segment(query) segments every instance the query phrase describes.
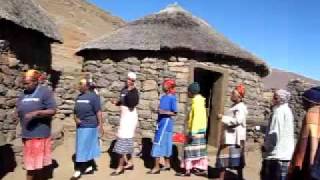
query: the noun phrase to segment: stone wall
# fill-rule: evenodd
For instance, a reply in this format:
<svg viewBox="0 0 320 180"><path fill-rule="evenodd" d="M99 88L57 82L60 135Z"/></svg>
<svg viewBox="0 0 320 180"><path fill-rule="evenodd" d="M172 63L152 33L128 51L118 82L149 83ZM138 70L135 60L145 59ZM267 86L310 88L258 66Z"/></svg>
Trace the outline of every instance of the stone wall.
<svg viewBox="0 0 320 180"><path fill-rule="evenodd" d="M306 112L303 106L302 93L303 95L304 91L314 86L314 85L307 83L301 80L293 80L288 83L287 88L290 92L292 96L289 104L290 104L291 107L293 111L295 124L295 138L297 139L300 133L303 120Z"/></svg>
<svg viewBox="0 0 320 180"><path fill-rule="evenodd" d="M248 122L252 124L264 121L264 103L262 93L262 85L260 77L255 72L247 72L241 68L235 65L217 64L210 62L198 62L191 58L177 57L154 57L146 56L137 58L133 56L121 57L112 60L104 56L97 55L97 57L85 59L83 66L83 72L92 74L99 87L99 91L104 103L103 107L103 111L107 120L107 125L113 133L109 133L108 139L114 139L119 123L119 108L112 104L111 100L118 98L121 89L125 83L127 72L132 71L137 72L138 76L136 83L137 88L140 90L140 102L138 106L139 119L139 123L136 134L136 139L145 138L153 138L156 123L157 115L158 102L162 92L161 84L165 78L175 78L177 83L177 92L179 113L176 119L175 128L175 132L180 132L184 131L185 122L188 109L187 87L190 82L190 78L191 64L200 64L209 67L220 67L229 73L225 103L225 109L231 105L230 98L231 91L238 84L243 82L246 87L246 95L245 102L248 106L249 111Z"/></svg>
<svg viewBox="0 0 320 180"><path fill-rule="evenodd" d="M20 129L19 120L14 111L17 98L22 91L23 90L22 83L23 72L30 68L40 69L48 74L49 81L44 82L45 84L49 84L53 89L58 85L60 73L51 69L51 44L50 40L40 33L31 30L27 30L15 25L12 23L4 21L0 21L1 30L0 31L0 107L0 132L4 134L7 142L12 144L14 151L18 157L21 157L22 145L20 134ZM63 141L62 124L57 122L53 124L53 133L54 147Z"/></svg>

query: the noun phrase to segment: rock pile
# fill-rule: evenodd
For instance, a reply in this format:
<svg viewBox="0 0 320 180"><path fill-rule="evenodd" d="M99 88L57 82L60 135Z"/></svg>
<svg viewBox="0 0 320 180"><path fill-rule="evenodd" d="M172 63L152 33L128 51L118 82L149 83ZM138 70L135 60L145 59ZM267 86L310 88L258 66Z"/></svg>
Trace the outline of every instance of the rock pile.
<svg viewBox="0 0 320 180"><path fill-rule="evenodd" d="M290 105L293 111L295 120L295 138L297 139L300 133L303 120L306 112L303 106L302 93L303 95L304 91L314 86L313 84L307 83L304 81L297 79L298 80L293 80L289 82L287 88L291 93L292 96L290 101Z"/></svg>

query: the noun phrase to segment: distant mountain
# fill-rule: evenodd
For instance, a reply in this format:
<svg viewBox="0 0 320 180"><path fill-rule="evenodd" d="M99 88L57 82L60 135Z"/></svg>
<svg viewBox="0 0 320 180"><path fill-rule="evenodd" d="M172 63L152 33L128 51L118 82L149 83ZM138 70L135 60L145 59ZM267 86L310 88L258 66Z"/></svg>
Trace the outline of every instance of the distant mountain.
<svg viewBox="0 0 320 180"><path fill-rule="evenodd" d="M272 69L272 73L270 75L263 79L264 86L266 90L274 88L278 89L283 88L281 89L285 89L289 81L293 79L300 79L306 82L317 85L320 85L320 81L318 80L312 79L296 73L291 72L287 72L283 70L276 69Z"/></svg>
<svg viewBox="0 0 320 180"><path fill-rule="evenodd" d="M89 3L85 0L34 0L41 5L42 8L46 10L49 14L55 21L59 28L60 33L61 33L64 39L64 44L53 44L53 67L60 70L63 69L64 71L71 72L81 69L81 64L80 57L75 56L74 54L77 48L79 48L80 44L112 32L116 29L125 24L123 20L108 13Z"/></svg>

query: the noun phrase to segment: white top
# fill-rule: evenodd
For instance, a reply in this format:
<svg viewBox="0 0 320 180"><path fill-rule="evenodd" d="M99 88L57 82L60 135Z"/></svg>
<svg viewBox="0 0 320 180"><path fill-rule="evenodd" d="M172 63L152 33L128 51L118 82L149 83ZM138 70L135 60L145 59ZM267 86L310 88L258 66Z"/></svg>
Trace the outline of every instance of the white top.
<svg viewBox="0 0 320 180"><path fill-rule="evenodd" d="M246 117L248 113L246 105L242 102L240 102L229 109L222 118L222 121L225 126L224 129L224 144L235 145L241 145L240 141L242 140L246 141Z"/></svg>
<svg viewBox="0 0 320 180"><path fill-rule="evenodd" d="M264 147L266 151L263 155L265 159L286 160L291 160L294 150L294 119L293 114L290 108L287 103L274 107L273 113L269 127L266 134L265 139Z"/></svg>

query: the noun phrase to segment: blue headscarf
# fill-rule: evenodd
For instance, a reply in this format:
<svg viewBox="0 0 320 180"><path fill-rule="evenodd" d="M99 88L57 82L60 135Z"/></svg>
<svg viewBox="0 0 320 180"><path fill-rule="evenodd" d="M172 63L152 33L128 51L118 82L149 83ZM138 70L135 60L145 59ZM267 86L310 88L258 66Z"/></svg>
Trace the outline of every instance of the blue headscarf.
<svg viewBox="0 0 320 180"><path fill-rule="evenodd" d="M303 97L303 99L314 104L320 105L320 86L316 87L314 87L304 92Z"/></svg>
<svg viewBox="0 0 320 180"><path fill-rule="evenodd" d="M192 94L196 94L200 93L200 87L199 83L195 82L191 84L190 84L188 88L188 91L192 93Z"/></svg>

